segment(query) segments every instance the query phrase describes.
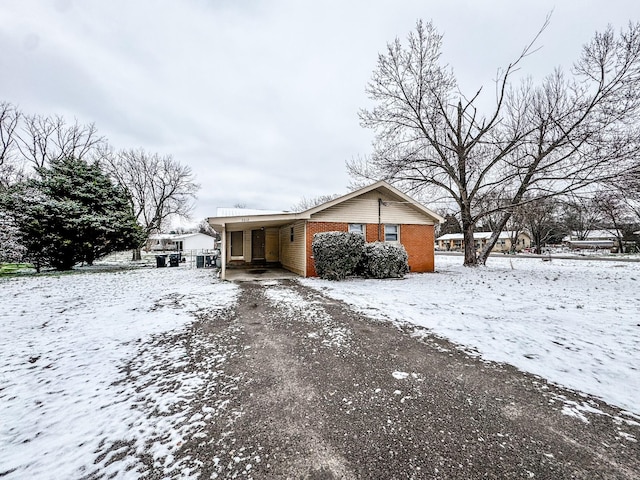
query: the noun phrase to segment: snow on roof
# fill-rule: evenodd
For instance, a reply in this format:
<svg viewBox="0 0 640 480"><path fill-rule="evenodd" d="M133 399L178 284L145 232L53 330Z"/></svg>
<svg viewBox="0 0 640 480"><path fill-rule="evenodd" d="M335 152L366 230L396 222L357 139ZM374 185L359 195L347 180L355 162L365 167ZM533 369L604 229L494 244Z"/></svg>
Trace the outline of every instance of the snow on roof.
<svg viewBox="0 0 640 480"><path fill-rule="evenodd" d="M620 236L620 232L615 230L588 230L584 236L581 240L603 240L616 239ZM572 231L570 235L563 238L563 241L569 241L578 240L579 232Z"/></svg>
<svg viewBox="0 0 640 480"><path fill-rule="evenodd" d="M453 233L451 234L446 234L439 237L435 240L463 240L463 233ZM489 239L493 232L474 232L474 239ZM512 237L515 232L511 231L504 231L500 233L498 239L507 239ZM522 234L523 232L518 233Z"/></svg>
<svg viewBox="0 0 640 480"><path fill-rule="evenodd" d="M616 237L621 233L615 230L589 230L586 237L588 239L596 239L600 238L607 239L611 238Z"/></svg>
<svg viewBox="0 0 640 480"><path fill-rule="evenodd" d="M285 211L268 210L258 209L236 208L222 207L218 207L216 213L216 217L226 217L247 216L266 215L277 214L290 213Z"/></svg>
<svg viewBox="0 0 640 480"><path fill-rule="evenodd" d="M153 234L149 235L149 238L155 240L177 240L196 236L201 235L206 235L202 233L197 232L193 233L183 233L179 234L175 233L165 233Z"/></svg>

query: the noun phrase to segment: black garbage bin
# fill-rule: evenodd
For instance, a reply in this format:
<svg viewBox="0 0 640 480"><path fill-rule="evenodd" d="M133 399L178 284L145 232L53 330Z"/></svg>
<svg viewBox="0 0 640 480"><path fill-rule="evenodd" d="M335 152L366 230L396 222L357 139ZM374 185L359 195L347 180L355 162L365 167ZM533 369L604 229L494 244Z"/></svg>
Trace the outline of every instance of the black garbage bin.
<svg viewBox="0 0 640 480"><path fill-rule="evenodd" d="M156 264L157 268L166 267L166 255L156 255Z"/></svg>
<svg viewBox="0 0 640 480"><path fill-rule="evenodd" d="M202 255L197 255L196 258L196 268L203 268L204 266L205 257Z"/></svg>
<svg viewBox="0 0 640 480"><path fill-rule="evenodd" d="M169 266L171 267L175 267L179 266L180 260L180 254L178 253L174 254L170 254L169 257Z"/></svg>

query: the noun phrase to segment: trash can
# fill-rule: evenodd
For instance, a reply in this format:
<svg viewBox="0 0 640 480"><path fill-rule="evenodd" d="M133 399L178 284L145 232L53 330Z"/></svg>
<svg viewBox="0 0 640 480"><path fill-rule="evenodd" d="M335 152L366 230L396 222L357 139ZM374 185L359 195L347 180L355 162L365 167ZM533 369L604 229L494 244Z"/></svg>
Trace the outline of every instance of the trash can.
<svg viewBox="0 0 640 480"><path fill-rule="evenodd" d="M178 253L174 254L170 254L169 257L169 266L171 267L175 267L179 266L180 260L180 254Z"/></svg>
<svg viewBox="0 0 640 480"><path fill-rule="evenodd" d="M156 255L156 266L157 268L166 267L166 255Z"/></svg>
<svg viewBox="0 0 640 480"><path fill-rule="evenodd" d="M196 268L203 268L204 266L204 256L202 255L197 255L196 258Z"/></svg>

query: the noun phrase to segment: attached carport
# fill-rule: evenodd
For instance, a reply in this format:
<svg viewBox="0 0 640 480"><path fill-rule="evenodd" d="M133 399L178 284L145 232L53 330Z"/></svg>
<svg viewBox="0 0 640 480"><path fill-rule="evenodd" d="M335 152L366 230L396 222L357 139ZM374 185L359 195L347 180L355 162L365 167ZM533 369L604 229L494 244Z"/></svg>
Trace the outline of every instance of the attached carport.
<svg viewBox="0 0 640 480"><path fill-rule="evenodd" d="M266 268L283 267L296 273L304 273L303 269L292 268L297 262L292 260L291 252L297 250L304 251L304 236L291 233L296 225L308 218L304 213L279 213L257 214L252 210L247 214L212 217L208 219L209 224L221 235L221 278L226 279L228 266L243 266L251 268L261 267ZM302 252L300 260L304 260ZM236 209L231 212L241 212Z"/></svg>

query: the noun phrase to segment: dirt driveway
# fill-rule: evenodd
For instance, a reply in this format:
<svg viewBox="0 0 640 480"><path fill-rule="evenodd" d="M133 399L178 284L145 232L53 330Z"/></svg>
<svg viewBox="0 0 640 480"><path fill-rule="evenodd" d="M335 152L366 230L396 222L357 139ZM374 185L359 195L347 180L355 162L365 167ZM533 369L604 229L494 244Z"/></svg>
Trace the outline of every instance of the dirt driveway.
<svg viewBox="0 0 640 480"><path fill-rule="evenodd" d="M633 416L548 384L540 378L519 372L508 366L489 363L462 353L449 343L433 337L417 337L411 327L402 328L361 317L339 301L330 300L292 280L241 283L238 307L215 318L202 317L182 340L190 345L188 370L208 369L205 359L224 346L229 352L220 374L195 399L202 411L212 413L203 417L201 431L172 452L202 478L307 479L436 479L517 478L549 479L640 478L640 425ZM152 459L148 460L147 478L162 478ZM604 414L588 414L589 406L598 407Z"/></svg>

